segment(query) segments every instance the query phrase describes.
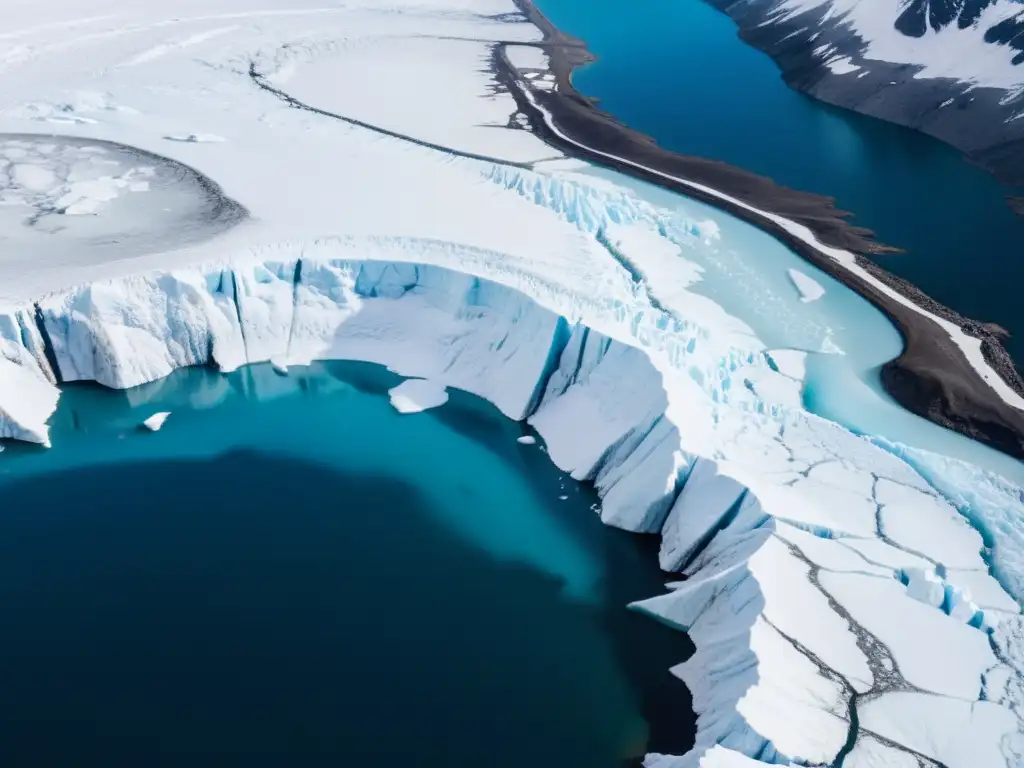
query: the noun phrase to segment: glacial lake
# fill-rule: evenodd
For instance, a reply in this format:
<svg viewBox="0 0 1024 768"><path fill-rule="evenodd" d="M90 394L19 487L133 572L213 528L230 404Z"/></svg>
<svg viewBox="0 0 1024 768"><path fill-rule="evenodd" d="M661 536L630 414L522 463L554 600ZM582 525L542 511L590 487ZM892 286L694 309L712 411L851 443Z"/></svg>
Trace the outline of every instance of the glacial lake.
<svg viewBox="0 0 1024 768"><path fill-rule="evenodd" d="M574 73L574 83L583 94L599 99L599 106L671 150L725 161L768 176L790 187L836 197L838 206L855 213L853 222L876 231L881 241L905 249L906 253L876 257L885 268L910 280L938 300L969 317L1002 325L1014 334L1007 345L1019 365L1024 361L1024 314L1019 296L1024 274L1024 217L1015 216L1005 203L1005 194L1024 194L997 184L986 172L964 161L957 150L917 132L827 105L789 89L772 59L741 41L732 20L701 0L648 0L626 4L615 0L535 0L537 6L564 32L584 39L599 61Z"/></svg>
<svg viewBox="0 0 1024 768"><path fill-rule="evenodd" d="M119 393L88 384L68 386L52 421L53 449L9 443L0 457L0 682L0 756L6 764L101 766L155 765L600 766L620 766L650 750L683 753L692 743L694 724L688 691L668 670L692 652L688 637L626 608L628 602L661 593L668 577L657 569L655 540L604 527L594 511L595 493L556 470L541 447L516 442L528 430L479 399L457 391L442 408L403 417L392 409L386 391L401 380L378 366L339 362L294 369L284 377L265 364L225 375L201 368L180 370L165 380ZM139 423L157 410L173 412L161 431L149 434Z"/></svg>

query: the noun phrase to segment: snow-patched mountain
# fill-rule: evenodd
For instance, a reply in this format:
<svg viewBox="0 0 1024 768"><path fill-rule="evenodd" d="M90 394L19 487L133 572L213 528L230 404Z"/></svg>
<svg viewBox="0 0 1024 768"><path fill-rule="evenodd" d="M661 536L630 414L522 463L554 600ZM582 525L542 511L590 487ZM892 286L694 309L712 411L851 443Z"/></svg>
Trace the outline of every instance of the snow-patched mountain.
<svg viewBox="0 0 1024 768"><path fill-rule="evenodd" d="M789 84L827 102L918 129L953 144L1008 183L1024 183L1024 111L1024 4L1016 0L709 0L736 21L745 40L770 54L780 66Z"/></svg>

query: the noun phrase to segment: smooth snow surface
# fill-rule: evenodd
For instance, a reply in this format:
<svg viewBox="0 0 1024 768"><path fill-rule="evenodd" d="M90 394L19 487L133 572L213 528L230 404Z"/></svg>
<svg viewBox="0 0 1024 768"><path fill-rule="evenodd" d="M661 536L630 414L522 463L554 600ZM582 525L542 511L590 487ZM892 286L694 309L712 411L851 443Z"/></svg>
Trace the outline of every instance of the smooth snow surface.
<svg viewBox="0 0 1024 768"><path fill-rule="evenodd" d="M742 768L763 763L874 766L943 764L1009 768L1020 764L1024 692L1024 632L1017 600L1024 595L1024 495L1015 483L968 464L856 434L804 410L802 396L810 362L836 349L831 328L849 319L827 314L845 289L806 266L799 271L829 293L822 301L802 302L785 274L724 224L680 196L656 205L613 178L599 178L521 129L515 103L489 72L490 41L511 41L511 61L542 72L539 35L506 0L395 0L384 9L370 0L287 8L267 0L171 0L157 5L98 0L84 19L75 1L8 7L0 45L0 233L5 241L0 267L0 436L45 442L59 381L92 380L117 389L153 381L184 365L213 365L224 371L269 360L280 373L320 358L377 362L410 379L393 391L398 406L428 407L451 386L488 399L511 419L529 421L555 465L598 488L604 523L662 537L660 563L687 576L634 607L688 632L698 651L671 670L690 687L699 721L695 748L685 756L649 755L646 764L663 768ZM985 366L977 340L947 329L981 371ZM850 253L822 248L848 269L859 270ZM739 320L737 307L756 303L760 311ZM806 229L779 222L819 248Z"/></svg>
<svg viewBox="0 0 1024 768"><path fill-rule="evenodd" d="M392 405L399 413L408 414L421 412L442 405L448 401L448 394L445 386L425 379L409 379L388 391Z"/></svg>

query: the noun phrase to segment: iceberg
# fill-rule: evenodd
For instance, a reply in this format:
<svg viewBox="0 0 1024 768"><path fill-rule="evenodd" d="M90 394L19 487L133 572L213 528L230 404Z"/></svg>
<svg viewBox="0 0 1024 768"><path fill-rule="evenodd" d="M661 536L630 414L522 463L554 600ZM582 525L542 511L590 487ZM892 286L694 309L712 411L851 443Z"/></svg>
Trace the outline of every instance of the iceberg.
<svg viewBox="0 0 1024 768"><path fill-rule="evenodd" d="M822 297L825 293L825 289L816 281L801 271L790 268L788 272L789 277L800 296L801 301L805 303L816 301Z"/></svg>
<svg viewBox="0 0 1024 768"><path fill-rule="evenodd" d="M150 431L155 432L161 429L169 416L171 415L170 412L157 412L143 421L143 426Z"/></svg>

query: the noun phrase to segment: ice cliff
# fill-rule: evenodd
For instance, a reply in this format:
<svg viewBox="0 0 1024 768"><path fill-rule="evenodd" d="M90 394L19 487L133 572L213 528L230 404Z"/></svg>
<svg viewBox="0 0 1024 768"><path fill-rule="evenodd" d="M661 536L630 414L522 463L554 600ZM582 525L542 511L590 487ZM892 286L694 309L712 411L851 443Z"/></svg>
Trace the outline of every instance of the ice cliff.
<svg viewBox="0 0 1024 768"><path fill-rule="evenodd" d="M1019 765L1024 751L1024 630L1018 604L990 574L986 541L960 512L954 486L929 481L927 463L763 396L800 385L759 350L717 346L702 328L671 317L639 294L627 301L576 295L467 246L369 238L322 243L280 258L244 258L230 263L147 274L68 289L0 314L0 435L42 442L57 400L55 381L93 380L117 389L140 385L188 365L211 365L225 371L264 360L284 368L318 359L362 359L486 398L512 419L530 421L544 440L552 461L575 477L596 484L606 524L661 536L660 565L676 575L665 592L633 606L689 633L698 651L671 671L688 683L699 719L696 747L684 756L648 755L646 765L659 768L737 768L762 764L978 768ZM1019 518L1020 499L1005 499L1004 519ZM450 261L455 250L462 272L429 262ZM479 278L482 263L504 265Z"/></svg>

